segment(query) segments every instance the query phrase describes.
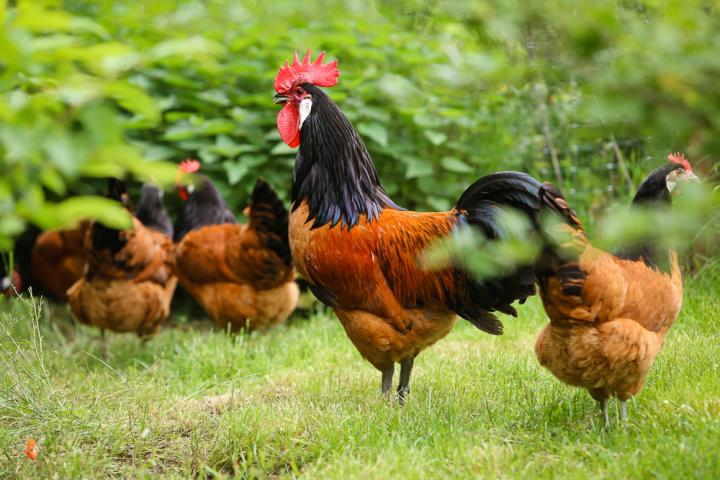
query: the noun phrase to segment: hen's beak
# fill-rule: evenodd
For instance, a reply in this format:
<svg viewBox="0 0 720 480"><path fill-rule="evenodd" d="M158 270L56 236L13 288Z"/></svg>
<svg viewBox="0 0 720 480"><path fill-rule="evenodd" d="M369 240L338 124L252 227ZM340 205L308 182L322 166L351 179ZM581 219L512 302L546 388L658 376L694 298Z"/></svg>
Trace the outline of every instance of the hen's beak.
<svg viewBox="0 0 720 480"><path fill-rule="evenodd" d="M685 177L684 175L684 180L689 181L691 181L700 182L700 181L699 177L692 172L686 172Z"/></svg>
<svg viewBox="0 0 720 480"><path fill-rule="evenodd" d="M273 103L276 104L282 104L286 103L289 99L288 97L278 94L276 94L273 98Z"/></svg>

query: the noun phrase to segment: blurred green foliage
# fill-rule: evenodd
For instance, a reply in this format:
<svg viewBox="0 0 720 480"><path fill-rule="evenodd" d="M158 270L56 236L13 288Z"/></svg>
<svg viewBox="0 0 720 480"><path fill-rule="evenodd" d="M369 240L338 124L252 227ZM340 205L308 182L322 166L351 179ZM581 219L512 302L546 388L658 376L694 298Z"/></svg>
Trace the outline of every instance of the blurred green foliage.
<svg viewBox="0 0 720 480"><path fill-rule="evenodd" d="M275 125L277 107L271 103L273 79L280 64L296 50L325 50L340 61L340 84L328 91L364 137L379 168L384 186L399 203L414 209L448 209L473 179L499 169L518 169L557 183L591 226L614 197L628 197L641 179L673 150L686 151L700 175L716 177L720 99L716 79L720 64L720 19L716 6L700 0L613 1L525 0L370 2L211 1L39 0L0 2L0 21L6 26L0 33L0 170L0 240L17 233L28 219L47 228L67 220L47 198L60 199L77 186L79 178L128 172L142 178L171 175L158 161L176 162L187 157L199 157L235 211L240 211L256 177L265 177L285 196L289 190L294 152L281 143Z"/></svg>

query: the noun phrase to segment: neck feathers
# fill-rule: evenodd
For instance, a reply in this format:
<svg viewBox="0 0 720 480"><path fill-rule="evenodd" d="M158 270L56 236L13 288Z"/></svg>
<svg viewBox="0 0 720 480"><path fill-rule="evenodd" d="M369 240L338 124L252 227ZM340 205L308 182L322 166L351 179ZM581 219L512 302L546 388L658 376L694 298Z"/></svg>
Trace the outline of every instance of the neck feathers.
<svg viewBox="0 0 720 480"><path fill-rule="evenodd" d="M668 164L654 170L641 184L632 202L632 208L669 208L671 204L671 195L668 190L666 176L679 166L672 164ZM632 247L622 249L615 254L621 258L631 260L642 260L647 266L666 273L670 273L673 266L672 257L677 263L677 257L671 249L658 247L656 240L651 239Z"/></svg>
<svg viewBox="0 0 720 480"><path fill-rule="evenodd" d="M304 199L308 204L310 214L308 220L314 220L312 229L328 224L350 228L357 225L363 215L370 222L375 221L383 208L400 209L387 195L380 183L376 168L362 140L349 121L336 105L324 92L310 84L304 84L304 88L312 95L312 110L302 126L300 147L295 163L291 196L294 211Z"/></svg>

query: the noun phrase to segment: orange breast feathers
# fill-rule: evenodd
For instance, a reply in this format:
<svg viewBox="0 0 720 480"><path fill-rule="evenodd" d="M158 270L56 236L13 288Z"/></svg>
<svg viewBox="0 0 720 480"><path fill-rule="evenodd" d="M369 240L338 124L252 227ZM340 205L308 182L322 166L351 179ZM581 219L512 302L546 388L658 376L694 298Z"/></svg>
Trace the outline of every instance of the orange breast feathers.
<svg viewBox="0 0 720 480"><path fill-rule="evenodd" d="M291 214L290 229L290 239L293 258L299 271L315 285L313 292L326 304L344 309L360 309L387 319L387 301L383 298L390 293L403 308L410 308L440 306L444 308L449 295L454 295L457 287L454 270L427 271L418 267L418 256L434 241L448 235L456 222L456 212L422 213L385 209L376 221L369 223L364 219L352 229L325 226L311 230L311 223L306 222L308 209L305 203Z"/></svg>

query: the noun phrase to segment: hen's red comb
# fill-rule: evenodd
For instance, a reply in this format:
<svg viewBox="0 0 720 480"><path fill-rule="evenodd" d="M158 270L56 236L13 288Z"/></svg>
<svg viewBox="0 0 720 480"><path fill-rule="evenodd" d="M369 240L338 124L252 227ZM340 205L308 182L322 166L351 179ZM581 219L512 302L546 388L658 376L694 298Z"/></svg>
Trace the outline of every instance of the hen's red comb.
<svg viewBox="0 0 720 480"><path fill-rule="evenodd" d="M294 54L293 63L290 65L288 60L280 69L276 77L274 85L275 89L278 94L282 94L291 89L294 85L305 82L324 87L330 87L336 85L338 81L337 78L340 73L337 67L338 61L334 60L326 64L322 63L325 52L321 52L315 62L311 63L310 58L310 50L308 49L302 62L300 62L297 51Z"/></svg>
<svg viewBox="0 0 720 480"><path fill-rule="evenodd" d="M681 152L675 152L677 153L672 153L668 155L668 160L673 163L681 165L686 171L691 172L692 170L691 166L689 162Z"/></svg>
<svg viewBox="0 0 720 480"><path fill-rule="evenodd" d="M179 167L182 172L187 173L195 173L199 170L201 165L199 161L194 159L187 159L180 162L180 166Z"/></svg>

